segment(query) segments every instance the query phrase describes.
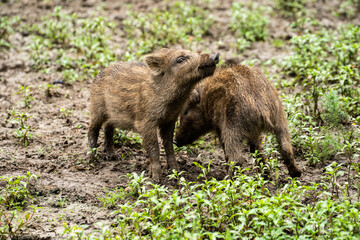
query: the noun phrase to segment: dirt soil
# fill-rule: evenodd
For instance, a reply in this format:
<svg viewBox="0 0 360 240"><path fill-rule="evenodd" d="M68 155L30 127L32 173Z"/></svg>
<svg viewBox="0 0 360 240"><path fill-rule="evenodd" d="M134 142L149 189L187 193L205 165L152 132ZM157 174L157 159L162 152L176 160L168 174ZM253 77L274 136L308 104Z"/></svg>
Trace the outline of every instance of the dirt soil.
<svg viewBox="0 0 360 240"><path fill-rule="evenodd" d="M32 69L29 53L23 46L29 44L31 38L25 34L17 32L11 35L11 42L15 47L6 52L0 52L0 176L22 175L29 171L40 176L32 191L38 195L35 199L34 205L41 207L37 212L34 219L23 234L23 238L32 239L60 239L63 231L63 222L81 225L89 225L90 230L95 228L94 223L101 222L109 222L108 214L112 211L103 208L97 197L104 192L104 188L111 189L118 187L126 187L128 179L126 173L145 171L147 176L149 163L144 150L134 145L117 146L116 150L119 157L117 161L106 161L104 154L100 152L99 162L91 167L87 162L87 131L89 120L89 85L92 80L56 85L51 95L46 95L41 86L62 78L57 72L46 74ZM76 13L82 17L90 16L101 5L109 19L119 23L126 18L127 3L133 3L133 10L146 12L155 7L162 8L165 2L156 0L119 1L115 0L106 1L84 0L65 1L55 0L43 1L29 0L9 1L3 0L0 9L0 16L19 16L27 24L39 23L40 17L51 13L57 4L70 13ZM203 49L212 52L219 52L225 62L240 62L244 60L259 59L259 64L272 59L279 59L291 53L287 45L279 49L271 45L270 41L255 43L251 49L242 54L237 54L230 46L234 44L235 39L226 27L231 17L231 0L200 3L209 10L216 21L212 26L208 35L204 38ZM211 152L207 148L193 149L192 153L182 151L175 154L182 170L186 172L184 176L190 181L196 181L201 170L192 163L196 161L205 165L212 159L211 176L220 179L225 178L224 153L212 136L207 136L205 144L215 144L215 151ZM33 137L28 147L23 147L13 133L17 127L10 122L7 110L13 107L20 109L21 96L15 94L22 85L32 87L32 93L35 99L29 112L33 117L28 120L33 130ZM311 3L310 9L317 10L317 17L322 24L329 28L335 28L345 22L331 14L331 10L338 5L338 1L327 1L324 5L320 0L319 3ZM276 12L271 16L270 33L269 39L280 38L285 40L296 34L289 27L289 21L278 16ZM325 166L309 167L302 156L296 156L296 160L304 172L300 182L309 182L320 181ZM286 182L288 176L282 164L279 181ZM163 185L173 185L166 177L167 171L163 172ZM72 110L67 116L60 116L60 108ZM56 204L61 199L66 200L61 208ZM161 162L165 167L165 158L163 150ZM119 42L124 42L124 36L117 36ZM102 132L99 140L102 145L104 137ZM272 6L272 1L265 1L265 5ZM270 73L277 70L270 68ZM121 155L127 156L122 160ZM253 162L249 159L250 167ZM122 55L122 50L118 50Z"/></svg>

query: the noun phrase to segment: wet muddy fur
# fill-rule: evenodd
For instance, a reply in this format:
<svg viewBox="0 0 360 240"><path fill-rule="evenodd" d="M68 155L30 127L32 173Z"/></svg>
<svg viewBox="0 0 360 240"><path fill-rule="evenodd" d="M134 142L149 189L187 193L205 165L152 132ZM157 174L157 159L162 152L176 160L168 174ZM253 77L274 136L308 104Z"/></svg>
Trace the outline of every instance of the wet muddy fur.
<svg viewBox="0 0 360 240"><path fill-rule="evenodd" d="M252 153L258 151L263 160L261 141L263 132L270 132L274 133L279 144L279 148L282 159L292 177L301 177L301 171L295 161L286 116L280 99L276 90L272 85L260 71L254 68L243 65L233 65L235 66L221 68L216 71L213 76L207 78L196 87L191 96L189 101L180 117L180 125L176 133L175 142L178 146L189 144L205 133L215 131L218 135L223 147L228 162L237 162L241 165L245 160L241 146L244 139L248 141Z"/></svg>
<svg viewBox="0 0 360 240"><path fill-rule="evenodd" d="M100 128L104 123L105 141L105 150L109 158L116 158L113 146L113 136L114 128L120 128L126 130L133 130L142 134L143 144L150 159L150 172L154 181L160 181L161 169L159 158L159 146L157 132L159 128L166 154L167 164L170 169L180 169L175 159L173 147L173 135L175 123L187 99L197 83L204 78L213 74L219 59L219 54L202 54L184 50L162 49L145 57L145 64L120 62L108 67L98 75L91 86L90 101L90 121L88 133L88 144L91 149L96 148ZM89 158L94 159L94 153Z"/></svg>

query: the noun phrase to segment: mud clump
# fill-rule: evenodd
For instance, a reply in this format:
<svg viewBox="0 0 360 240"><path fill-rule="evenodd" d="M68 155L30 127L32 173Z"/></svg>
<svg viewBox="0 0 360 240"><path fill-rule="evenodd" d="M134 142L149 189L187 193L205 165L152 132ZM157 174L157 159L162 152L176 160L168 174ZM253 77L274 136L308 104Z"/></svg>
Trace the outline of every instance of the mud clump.
<svg viewBox="0 0 360 240"><path fill-rule="evenodd" d="M189 144L205 133L212 131L216 132L222 144L228 163L233 162L237 162L241 165L245 161L241 147L243 140L247 140L250 146L250 152L255 153L256 149L260 154L260 158L264 161L264 158L261 153L262 148L261 143L262 138L261 135L265 132L271 132L275 134L279 145L281 155L291 177L301 177L301 171L295 161L286 116L280 99L276 90L261 72L254 68L243 65L233 65L235 66L221 68L215 72L213 76L209 77L199 84L191 94L190 99L180 117L180 125L177 130L174 142L179 146ZM231 170L227 172L231 176Z"/></svg>
<svg viewBox="0 0 360 240"><path fill-rule="evenodd" d="M176 121L184 105L195 85L204 78L213 74L219 59L219 54L202 54L184 50L162 49L144 57L145 63L134 63L120 62L110 66L98 74L91 86L90 97L90 121L88 133L88 142L91 149L96 148L100 129L103 123L105 127L105 150L108 157L114 159L116 156L113 147L113 132L116 127L126 130L132 130L138 132L142 135L143 145L150 159L150 173L154 181L160 181L161 169L159 158L159 147L157 129L159 129L166 153L167 164L169 168L178 170L179 166L175 159L173 147L173 134ZM90 158L94 157L93 153Z"/></svg>

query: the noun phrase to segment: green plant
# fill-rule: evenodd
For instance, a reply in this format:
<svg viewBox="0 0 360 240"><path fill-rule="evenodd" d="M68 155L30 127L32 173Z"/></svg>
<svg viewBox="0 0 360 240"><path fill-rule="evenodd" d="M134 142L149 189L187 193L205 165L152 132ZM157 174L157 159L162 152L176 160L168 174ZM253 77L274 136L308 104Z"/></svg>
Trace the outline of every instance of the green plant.
<svg viewBox="0 0 360 240"><path fill-rule="evenodd" d="M346 110L347 108L344 103L340 98L336 90L332 89L331 89L325 94L324 95L325 100L323 103L324 111L323 116L324 120L326 123L330 123L335 125L344 123L348 122L349 118L349 115Z"/></svg>
<svg viewBox="0 0 360 240"><path fill-rule="evenodd" d="M357 163L356 160L360 155L359 156L360 150L360 137L359 133L355 132L357 131L351 130L345 134L345 138L342 150L339 154L341 154L349 158L349 163L347 166L347 180L348 186L353 186L353 184L356 190L357 188L358 194L358 198L360 198L360 163ZM350 196L349 187L347 187L347 195Z"/></svg>
<svg viewBox="0 0 360 240"><path fill-rule="evenodd" d="M51 146L45 146L47 145L43 146L38 150L39 157L41 158L48 155L51 151L53 146L49 145Z"/></svg>
<svg viewBox="0 0 360 240"><path fill-rule="evenodd" d="M352 178L350 182L349 180L349 184L351 187L351 182L354 186L354 187L357 191L358 198L356 199L360 200L360 163L353 163L352 166L354 170L355 173L353 178Z"/></svg>
<svg viewBox="0 0 360 240"><path fill-rule="evenodd" d="M141 148L142 140L141 136L137 133L135 133L130 131L120 130L122 129L115 131L113 138L114 142L114 144L118 144L126 146L127 145L134 146L138 148Z"/></svg>
<svg viewBox="0 0 360 240"><path fill-rule="evenodd" d="M305 4L310 0L295 0L291 1L275 0L275 8L281 12L279 13L285 17L299 17L305 13Z"/></svg>
<svg viewBox="0 0 360 240"><path fill-rule="evenodd" d="M31 48L30 56L33 63L32 66L35 70L40 70L47 71L51 62L51 60L49 52L46 46L48 44L46 40L39 36L33 35L32 36L32 42L29 46L30 50Z"/></svg>
<svg viewBox="0 0 360 240"><path fill-rule="evenodd" d="M29 190L29 187L32 179L38 180L36 179L40 176L27 172L27 174L25 175L5 177L6 176L0 176L0 181L6 182L7 184L0 192L1 193L0 198L0 205L10 209L14 208L23 207L28 201L32 197Z"/></svg>
<svg viewBox="0 0 360 240"><path fill-rule="evenodd" d="M300 137L302 141L300 144L301 147L304 152L305 157L310 165L316 165L317 163L321 163L327 160L331 160L337 154L341 152L342 144L341 146L342 137L338 136L333 132L331 132L325 128L320 129L318 128L309 127L303 129L304 133Z"/></svg>
<svg viewBox="0 0 360 240"><path fill-rule="evenodd" d="M31 87L29 87L21 86L18 91L15 95L22 95L23 97L23 98L22 102L25 108L30 108L32 107L31 102L35 100L35 99L31 94Z"/></svg>
<svg viewBox="0 0 360 240"><path fill-rule="evenodd" d="M13 24L14 25L19 22L19 17L16 16L14 17L0 16L0 48L2 51L2 48L11 48L12 46L12 45L9 40L9 36L14 32Z"/></svg>
<svg viewBox="0 0 360 240"><path fill-rule="evenodd" d="M310 28L311 29L315 29L313 28L320 25L318 20L310 15L310 16L296 18L295 20L291 22L290 27L297 32L303 33L304 32L308 32Z"/></svg>
<svg viewBox="0 0 360 240"><path fill-rule="evenodd" d="M105 192L102 197L98 195L97 198L103 205L103 207L110 209L114 209L117 205L118 204L124 200L126 196L126 193L123 188L116 188L112 190L109 190L105 188L104 190Z"/></svg>
<svg viewBox="0 0 360 240"><path fill-rule="evenodd" d="M272 40L271 43L274 47L281 49L285 44L286 42L283 40L279 38L276 38Z"/></svg>
<svg viewBox="0 0 360 240"><path fill-rule="evenodd" d="M326 109L332 111L342 105L346 111L341 116L337 116L337 118L348 115L353 117L359 115L359 108L355 107L356 102L360 97L358 88L360 76L359 69L359 65L360 55L356 54L360 49L360 30L359 26L349 25L340 28L332 32L324 29L314 34L310 33L295 37L291 41L293 45L295 52L292 56L285 58L282 63L282 67L285 73L295 78L288 85L292 87L299 86L303 91L309 93L300 95L306 106L310 106L309 110L318 123L322 121L319 101L325 93L327 99L329 99ZM326 93L326 89L336 89L338 90L337 95L334 92Z"/></svg>
<svg viewBox="0 0 360 240"><path fill-rule="evenodd" d="M332 189L331 193L336 193L336 196L339 197L339 185L337 181L339 177L343 176L346 173L342 170L340 170L342 165L335 162L334 162L329 165L325 167L326 172L325 170L326 177L325 175L324 179L327 179L329 184L328 183L328 188L330 188Z"/></svg>
<svg viewBox="0 0 360 240"><path fill-rule="evenodd" d="M0 238L1 240L12 239L18 239L21 235L20 233L22 229L23 229L29 224L36 212L37 207L31 206L32 210L21 213L20 214L18 210L11 210L13 211L6 210L1 204L0 207Z"/></svg>
<svg viewBox="0 0 360 240"><path fill-rule="evenodd" d="M127 154L121 153L121 160L123 161L131 154L129 152L125 153Z"/></svg>
<svg viewBox="0 0 360 240"><path fill-rule="evenodd" d="M59 118L66 119L73 113L73 110L66 109L64 108L60 108L59 113L60 111Z"/></svg>
<svg viewBox="0 0 360 240"><path fill-rule="evenodd" d="M64 230L62 234L63 236L67 236L66 240L67 239L69 240L86 239L90 239L90 236L85 236L84 231L87 227L86 225L80 225L82 226L75 225L71 226L69 223L65 222L63 224Z"/></svg>
<svg viewBox="0 0 360 240"><path fill-rule="evenodd" d="M40 90L42 91L47 99L53 97L55 94L54 90L57 88L57 85L49 84L50 83L46 84L40 84L39 89Z"/></svg>
<svg viewBox="0 0 360 240"><path fill-rule="evenodd" d="M130 193L138 196L142 194L146 191L146 187L144 186L148 185L149 182L147 182L148 178L144 176L145 172L143 172L139 175L135 172L131 174L129 174L127 175L129 179L129 185L128 183L129 188L128 189Z"/></svg>
<svg viewBox="0 0 360 240"><path fill-rule="evenodd" d="M190 48L198 42L202 41L202 37L206 34L210 26L213 22L213 19L209 12L199 7L181 1L177 1L165 6L165 10L154 9L150 12L146 14L130 11L128 13L128 17L123 21L124 27L128 41L128 48L124 55L125 60L132 60L137 59L141 56L152 51L156 48L163 47L168 47L169 45L178 44L185 48Z"/></svg>
<svg viewBox="0 0 360 240"><path fill-rule="evenodd" d="M90 161L91 163L95 162L99 160L99 156L98 153L97 148L90 148L88 152L87 151L87 155L91 156L90 157Z"/></svg>
<svg viewBox="0 0 360 240"><path fill-rule="evenodd" d="M347 1L342 1L339 6L334 12L334 16L335 15L339 17L349 18L353 18L357 16L358 13L360 13L360 1L358 0L345 0Z"/></svg>
<svg viewBox="0 0 360 240"><path fill-rule="evenodd" d="M32 131L31 127L27 125L27 120L32 117L32 116L27 113L23 113L18 111L14 109L10 110L8 110L9 115L10 113L10 118L12 122L18 125L18 127L16 131L14 131L15 136L20 139L20 143L24 145L24 146L28 146L30 142L31 136L32 138L31 131Z"/></svg>
<svg viewBox="0 0 360 240"><path fill-rule="evenodd" d="M64 197L61 195L59 196L54 200L55 199L49 199L49 205L52 207L58 208L62 208L66 207L67 203L66 202L66 197Z"/></svg>
<svg viewBox="0 0 360 240"><path fill-rule="evenodd" d="M30 55L33 62L33 67L38 70L47 71L55 67L57 72L62 72L64 80L70 83L75 81L84 79L88 76L94 77L102 67L109 65L109 63L115 61L115 56L109 47L111 39L109 31L113 29L115 25L107 19L103 17L95 17L88 19L83 19L75 14L68 14L59 6L54 8L53 13L42 18L42 22L38 25L32 25L29 29L33 34L32 36L33 40L30 46L31 51Z"/></svg>
<svg viewBox="0 0 360 240"><path fill-rule="evenodd" d="M235 168L233 179L217 180L209 176L211 162L207 167L199 166L202 172L198 178L201 182L187 182L181 173L174 171L169 177L178 183L178 188L174 189L154 184L135 174L129 174L129 188L136 185L138 195L123 204L119 204L117 209L112 214L114 222L110 225L101 225L101 231L92 232L85 234L84 227L72 226L66 223L64 225L68 239L91 239L95 237L107 239L265 239L312 239L317 238L326 239L330 238L341 239L357 239L360 233L360 225L358 218L360 211L360 202L354 201L353 194L345 199L337 199L337 192L326 192L337 185L337 180L341 173L338 165L332 165L326 168L326 173L329 177L323 179L321 183L312 183L305 185L294 179L288 181L273 193L267 189L275 184L258 176L248 176L244 173L250 169ZM305 201L303 196L309 196Z"/></svg>
<svg viewBox="0 0 360 240"><path fill-rule="evenodd" d="M237 38L237 48L241 51L251 46L251 42L265 40L268 34L268 30L267 27L269 23L269 19L263 15L267 11L265 8L254 3L252 3L247 6L241 3L233 3L232 8L232 17L229 25L230 29L234 33Z"/></svg>

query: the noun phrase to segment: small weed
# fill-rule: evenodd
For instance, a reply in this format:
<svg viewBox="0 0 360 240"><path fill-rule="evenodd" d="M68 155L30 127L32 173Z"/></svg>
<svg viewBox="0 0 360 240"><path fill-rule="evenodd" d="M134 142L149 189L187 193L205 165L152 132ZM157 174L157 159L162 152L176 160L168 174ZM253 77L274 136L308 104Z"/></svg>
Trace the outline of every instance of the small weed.
<svg viewBox="0 0 360 240"><path fill-rule="evenodd" d="M77 225L71 226L69 223L65 222L63 224L64 230L62 234L62 236L67 236L66 240L67 239L71 240L84 239L90 239L90 236L86 237L84 233L84 230L88 227L84 225L79 226Z"/></svg>
<svg viewBox="0 0 360 240"><path fill-rule="evenodd" d="M60 108L59 113L60 111L59 118L63 119L67 119L73 112L73 110L69 110L64 108Z"/></svg>
<svg viewBox="0 0 360 240"><path fill-rule="evenodd" d="M10 120L14 123L18 125L18 127L16 131L14 131L15 136L20 139L20 143L25 146L28 146L30 142L31 136L32 138L31 131L32 131L31 127L27 125L27 120L32 117L32 116L27 113L23 113L18 111L14 109L10 110L7 111L10 115Z"/></svg>
<svg viewBox="0 0 360 240"><path fill-rule="evenodd" d="M339 124L346 120L348 115L355 118L360 112L360 108L358 108L356 103L360 98L360 92L358 87L360 78L359 65L360 55L356 54L360 51L360 26L348 25L339 28L335 31L331 32L325 29L313 34L310 33L295 37L291 41L295 50L295 54L284 59L282 66L285 73L294 77L292 82L288 83L292 87L299 85L306 94L302 94L300 101L304 101L303 107L309 107L313 118L319 123L323 121L321 118L321 109L319 101L325 97L326 101L325 117L329 120ZM326 93L326 89L337 89L337 94L332 90ZM330 116L337 110L341 111L335 116Z"/></svg>
<svg viewBox="0 0 360 240"><path fill-rule="evenodd" d="M263 7L256 5L258 4L253 3L246 6L241 3L233 3L232 8L232 18L229 26L231 31L233 31L238 39L237 40L237 48L241 51L250 46L252 42L258 41L265 40L268 34L268 30L267 28L269 21L263 14L268 10Z"/></svg>
<svg viewBox="0 0 360 240"><path fill-rule="evenodd" d="M99 160L99 156L98 153L97 148L90 148L88 152L87 151L87 155L91 156L90 157L90 163L91 163L95 162Z"/></svg>
<svg viewBox="0 0 360 240"><path fill-rule="evenodd" d="M308 17L300 17L296 19L292 22L291 21L290 27L297 32L305 32L309 30L309 29L313 29L315 27L319 25L319 24L318 20L310 16L306 16Z"/></svg>
<svg viewBox="0 0 360 240"><path fill-rule="evenodd" d="M29 190L29 187L32 179L38 180L36 179L40 176L30 173L28 171L26 175L14 176L7 177L3 176L0 177L0 181L6 182L7 184L0 192L0 205L4 206L10 209L14 208L23 207L28 201L32 197Z"/></svg>
<svg viewBox="0 0 360 240"><path fill-rule="evenodd" d="M349 19L356 17L360 12L360 1L358 0L348 0L344 1L341 1L340 5L339 6L333 13L335 16L341 17Z"/></svg>
<svg viewBox="0 0 360 240"><path fill-rule="evenodd" d="M50 152L52 148L52 146L42 146L44 147L40 147L42 148L38 150L39 157L42 157L47 156Z"/></svg>
<svg viewBox="0 0 360 240"><path fill-rule="evenodd" d="M305 4L310 0L297 0L287 1L279 0L275 0L276 9L279 10L280 14L285 17L289 17L293 18L302 16L305 12Z"/></svg>
<svg viewBox="0 0 360 240"><path fill-rule="evenodd" d="M325 169L326 170L325 172L326 176L323 178L326 179L329 184L328 185L328 189L332 188L331 189L331 193L336 193L336 196L339 197L339 189L340 187L338 183L338 178L344 175L346 173L343 171L339 169L341 169L341 165L335 162L331 163L333 164L328 165Z"/></svg>
<svg viewBox="0 0 360 240"><path fill-rule="evenodd" d="M89 19L83 19L75 14L68 14L58 6L54 8L53 13L42 18L42 23L38 25L34 25L28 28L33 32L33 40L29 47L31 50L30 54L33 62L33 67L37 70L49 71L51 68L56 67L56 71L62 72L64 80L69 83L84 79L88 76L94 77L102 67L109 65L109 63L115 61L115 57L113 53L109 48L110 35L108 31L114 28L114 24L103 17L96 17Z"/></svg>
<svg viewBox="0 0 360 240"><path fill-rule="evenodd" d="M271 43L273 46L279 49L280 49L284 46L286 42L283 40L279 38L276 38L272 40Z"/></svg>
<svg viewBox="0 0 360 240"><path fill-rule="evenodd" d="M131 154L129 152L125 154L122 153L121 156L121 160L123 161Z"/></svg>
<svg viewBox="0 0 360 240"><path fill-rule="evenodd" d="M342 142L342 138L329 131L325 128L322 128L320 132L318 128L308 127L305 131L301 137L302 141L302 147L304 154L310 165L315 165L323 162L326 160L332 160L337 154L341 152L342 147L341 142Z"/></svg>
<svg viewBox="0 0 360 240"><path fill-rule="evenodd" d="M336 125L341 124L348 122L350 116L349 115L346 110L348 106L345 106L346 103L342 102L336 90L332 89L331 89L322 97L326 99L323 101L323 105L324 109L323 117L325 122L328 123Z"/></svg>
<svg viewBox="0 0 360 240"><path fill-rule="evenodd" d="M66 202L66 197L62 197L62 195L60 195L60 196L55 199L56 200L52 199L49 199L49 205L52 207L58 208L62 208L66 207L67 203Z"/></svg>
<svg viewBox="0 0 360 240"><path fill-rule="evenodd" d="M54 96L54 91L57 87L56 85L50 84L42 84L39 86L39 90L41 90L44 94L46 98L50 98Z"/></svg>
<svg viewBox="0 0 360 240"><path fill-rule="evenodd" d="M118 144L126 146L127 145L138 146L136 147L141 148L142 140L141 136L137 133L127 131L123 130L117 130L119 131L115 131L113 138L114 142L114 144Z"/></svg>
<svg viewBox="0 0 360 240"><path fill-rule="evenodd" d="M141 56L152 51L156 48L162 47L166 47L173 44L179 44L186 48L191 49L193 45L194 45L202 40L202 36L206 34L210 26L213 22L212 16L205 10L199 7L180 1L176 1L176 2L169 4L165 10L154 9L150 12L146 14L130 11L129 10L127 19L123 21L125 27L126 37L128 40L128 48L124 55L125 60L133 60L137 59Z"/></svg>
<svg viewBox="0 0 360 240"><path fill-rule="evenodd" d="M145 185L149 184L148 183L147 181L148 179L148 178L144 176L145 172L143 172L139 175L135 172L131 174L129 174L127 175L129 179L129 189L128 189L131 195L132 194L138 196L139 196L144 193L145 193L146 190Z"/></svg>
<svg viewBox="0 0 360 240"><path fill-rule="evenodd" d="M0 50L3 50L3 48L7 48L8 49L12 47L12 45L9 40L9 36L14 32L14 28L13 26L19 22L19 17L16 16L14 17L0 16Z"/></svg>
<svg viewBox="0 0 360 240"><path fill-rule="evenodd" d="M15 95L21 95L23 98L22 102L24 107L26 108L30 108L32 107L31 102L35 100L35 99L31 94L31 87L27 87L21 86L18 91Z"/></svg>
<svg viewBox="0 0 360 240"><path fill-rule="evenodd" d="M102 203L104 208L113 209L115 209L118 203L123 202L126 196L126 193L123 188L116 188L112 190L109 190L105 188L104 191L106 192L102 195L104 196L97 196L98 200Z"/></svg>
<svg viewBox="0 0 360 240"><path fill-rule="evenodd" d="M193 148L186 145L186 146L179 147L175 145L174 146L174 150L177 152L184 151L188 154L192 154L194 153L194 149Z"/></svg>
<svg viewBox="0 0 360 240"><path fill-rule="evenodd" d="M12 239L19 239L21 236L21 230L22 230L29 224L36 212L36 207L31 206L32 210L21 213L17 210L7 211L9 210L4 209L2 205L0 205L0 238L1 240Z"/></svg>

